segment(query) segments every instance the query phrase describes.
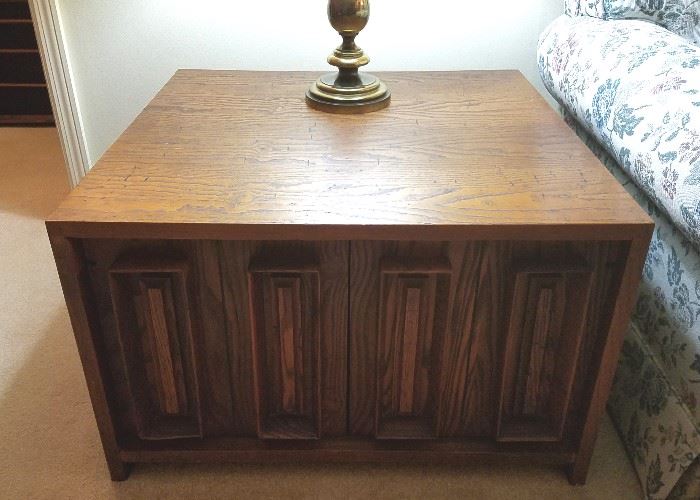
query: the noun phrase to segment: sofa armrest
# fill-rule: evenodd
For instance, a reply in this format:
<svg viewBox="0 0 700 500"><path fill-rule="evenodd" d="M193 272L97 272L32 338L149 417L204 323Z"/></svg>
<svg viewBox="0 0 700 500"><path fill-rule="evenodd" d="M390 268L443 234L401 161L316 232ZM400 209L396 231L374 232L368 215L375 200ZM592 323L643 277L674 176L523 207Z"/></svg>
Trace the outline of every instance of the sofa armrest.
<svg viewBox="0 0 700 500"><path fill-rule="evenodd" d="M540 73L548 90L610 153L634 181L651 199L686 235L700 249L700 48L658 26L646 22L625 20L605 21L583 16L571 17L564 15L554 21L541 37L538 52Z"/></svg>
<svg viewBox="0 0 700 500"><path fill-rule="evenodd" d="M603 4L603 0L565 0L565 13L570 16L586 16L595 17L601 19L605 19L605 10Z"/></svg>
<svg viewBox="0 0 700 500"><path fill-rule="evenodd" d="M605 20L618 19L640 19L653 22L696 43L700 43L700 0L668 0L664 1L652 0L565 0L565 12L570 16L587 16Z"/></svg>

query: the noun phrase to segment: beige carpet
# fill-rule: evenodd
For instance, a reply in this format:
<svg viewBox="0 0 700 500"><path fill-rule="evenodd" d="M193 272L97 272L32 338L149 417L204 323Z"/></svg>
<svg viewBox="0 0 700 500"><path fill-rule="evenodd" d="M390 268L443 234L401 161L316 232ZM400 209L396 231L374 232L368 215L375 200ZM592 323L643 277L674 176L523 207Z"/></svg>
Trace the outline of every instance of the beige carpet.
<svg viewBox="0 0 700 500"><path fill-rule="evenodd" d="M41 498L286 498L347 498L610 499L642 498L637 480L608 418L604 423L593 459L588 486L571 488L559 469L537 466L461 467L373 466L136 466L129 481L113 484L108 478L88 397L62 296L42 220L69 190L56 134L54 129L0 129L0 499Z"/></svg>

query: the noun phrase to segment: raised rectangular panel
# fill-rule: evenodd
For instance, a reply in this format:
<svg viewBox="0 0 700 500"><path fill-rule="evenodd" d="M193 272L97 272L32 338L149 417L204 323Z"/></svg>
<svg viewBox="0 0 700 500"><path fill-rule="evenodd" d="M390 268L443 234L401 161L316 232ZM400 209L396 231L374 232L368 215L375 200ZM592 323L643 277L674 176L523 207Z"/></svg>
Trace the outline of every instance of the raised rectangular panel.
<svg viewBox="0 0 700 500"><path fill-rule="evenodd" d="M319 271L314 267L291 267L257 266L251 268L249 275L249 291L253 333L253 356L257 413L257 429L259 437L267 439L316 439L320 437L321 412L320 347L320 294Z"/></svg>
<svg viewBox="0 0 700 500"><path fill-rule="evenodd" d="M112 301L128 384L134 405L135 419L138 434L141 439L169 439L202 436L201 412L198 395L195 362L187 285L187 262L121 260L112 266L109 272Z"/></svg>
<svg viewBox="0 0 700 500"><path fill-rule="evenodd" d="M583 265L559 266L555 269L548 269L546 264L517 266L516 271L503 366L503 376L496 438L501 441L560 441L563 436L584 324L590 293L592 273Z"/></svg>
<svg viewBox="0 0 700 500"><path fill-rule="evenodd" d="M410 439L431 438L436 435L435 414L439 375L440 354L445 328L447 296L449 292L449 263L443 261L426 263L385 260L381 267L380 313L378 334L377 373L377 394L375 436L380 439Z"/></svg>

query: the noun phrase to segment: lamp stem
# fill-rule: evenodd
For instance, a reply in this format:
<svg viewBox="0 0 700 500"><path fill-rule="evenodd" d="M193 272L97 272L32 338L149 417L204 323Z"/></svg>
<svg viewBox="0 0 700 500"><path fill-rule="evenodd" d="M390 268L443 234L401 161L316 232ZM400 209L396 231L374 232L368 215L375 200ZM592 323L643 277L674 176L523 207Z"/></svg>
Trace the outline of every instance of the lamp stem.
<svg viewBox="0 0 700 500"><path fill-rule="evenodd" d="M321 76L306 93L306 101L310 107L324 111L338 113L364 113L382 109L389 105L391 94L386 85L373 75L359 72L359 68L369 63L369 59L355 42L355 38L365 26L369 18L369 0L328 0L328 16L332 27L342 36L342 43L327 59L328 63L338 68L338 72Z"/></svg>

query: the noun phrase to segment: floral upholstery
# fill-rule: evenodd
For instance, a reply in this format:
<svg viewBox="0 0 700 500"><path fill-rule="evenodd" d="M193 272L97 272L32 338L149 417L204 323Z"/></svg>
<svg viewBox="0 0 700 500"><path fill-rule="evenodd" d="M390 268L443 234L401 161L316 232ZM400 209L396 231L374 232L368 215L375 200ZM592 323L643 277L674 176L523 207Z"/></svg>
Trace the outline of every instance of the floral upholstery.
<svg viewBox="0 0 700 500"><path fill-rule="evenodd" d="M668 219L637 186L606 151L564 110L566 120L617 179L649 214L656 224L640 285L638 300L623 348L608 406L610 413L642 482L642 486L649 498L700 498L700 481L698 477L700 446L700 320L700 255Z"/></svg>
<svg viewBox="0 0 700 500"><path fill-rule="evenodd" d="M694 42L700 43L700 0L565 0L565 11L569 16L585 15L607 20L612 19L645 19L656 23L675 33L685 37Z"/></svg>
<svg viewBox="0 0 700 500"><path fill-rule="evenodd" d="M700 351L700 163L700 49L658 25L636 20L605 20L586 16L570 17L565 15L554 21L542 35L538 52L540 71L547 88L560 103L570 124L632 195L647 210L656 223L631 327L626 339L608 407L649 498L699 498L700 488Z"/></svg>
<svg viewBox="0 0 700 500"><path fill-rule="evenodd" d="M638 185L695 244L700 244L700 95L700 48L679 38L661 27L641 21L602 21L592 18L563 16L554 21L542 36L539 54L542 76L548 89L613 156Z"/></svg>

